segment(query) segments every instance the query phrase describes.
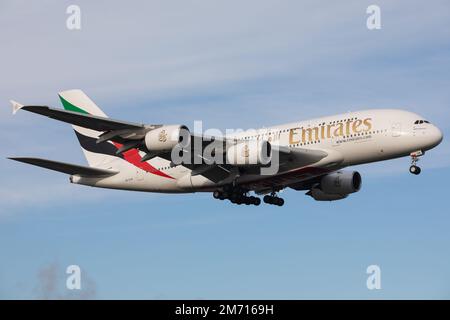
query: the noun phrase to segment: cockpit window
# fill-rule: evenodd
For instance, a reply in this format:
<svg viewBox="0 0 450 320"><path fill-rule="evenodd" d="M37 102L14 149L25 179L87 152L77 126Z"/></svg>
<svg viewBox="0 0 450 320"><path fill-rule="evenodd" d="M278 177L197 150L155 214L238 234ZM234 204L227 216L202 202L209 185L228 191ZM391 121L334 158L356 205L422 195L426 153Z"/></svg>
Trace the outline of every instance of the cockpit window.
<svg viewBox="0 0 450 320"><path fill-rule="evenodd" d="M413 123L415 124L418 125L416 124L421 124L425 123L430 124L430 122L426 120L418 120Z"/></svg>

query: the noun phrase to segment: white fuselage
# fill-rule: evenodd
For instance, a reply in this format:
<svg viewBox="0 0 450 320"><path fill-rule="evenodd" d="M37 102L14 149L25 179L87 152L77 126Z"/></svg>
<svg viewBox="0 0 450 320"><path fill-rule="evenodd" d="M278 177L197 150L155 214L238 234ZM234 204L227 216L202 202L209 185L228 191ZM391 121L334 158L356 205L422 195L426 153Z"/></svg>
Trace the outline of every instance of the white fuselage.
<svg viewBox="0 0 450 320"><path fill-rule="evenodd" d="M284 176L284 183L288 185L302 179L310 178L315 175L324 174L322 170L331 171L354 165L409 156L412 152L429 150L439 144L442 139L442 134L437 127L425 121L423 117L407 111L390 109L373 109L320 118L238 133L226 137L227 139L246 140L267 140L273 145L286 146L296 148L322 150L328 153L327 157L307 167L302 167L294 162L281 165L276 175L270 177L258 175L240 175L234 183L242 183L258 185L259 181ZM105 178L84 178L76 176L71 177L71 182L99 187L154 192L177 193L205 191L210 191L221 186L201 175L191 175L191 170L182 165L171 166L170 161L157 157L148 161L153 167L173 178L165 177L144 171L123 160L119 159L114 161L114 169L121 172L116 175ZM290 171L301 174L289 175Z"/></svg>

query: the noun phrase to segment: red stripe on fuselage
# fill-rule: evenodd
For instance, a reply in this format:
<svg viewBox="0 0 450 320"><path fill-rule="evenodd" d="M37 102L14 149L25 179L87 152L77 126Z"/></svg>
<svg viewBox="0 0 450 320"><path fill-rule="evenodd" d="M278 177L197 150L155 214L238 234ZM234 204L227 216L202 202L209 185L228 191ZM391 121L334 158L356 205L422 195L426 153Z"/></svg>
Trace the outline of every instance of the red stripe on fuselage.
<svg viewBox="0 0 450 320"><path fill-rule="evenodd" d="M122 153L124 160L145 171L159 176L167 178L174 179L174 178L168 175L152 166L147 162L142 162L140 161L142 158L139 153L137 149L132 149ZM118 148L122 147L122 144L117 143L113 142L114 146Z"/></svg>

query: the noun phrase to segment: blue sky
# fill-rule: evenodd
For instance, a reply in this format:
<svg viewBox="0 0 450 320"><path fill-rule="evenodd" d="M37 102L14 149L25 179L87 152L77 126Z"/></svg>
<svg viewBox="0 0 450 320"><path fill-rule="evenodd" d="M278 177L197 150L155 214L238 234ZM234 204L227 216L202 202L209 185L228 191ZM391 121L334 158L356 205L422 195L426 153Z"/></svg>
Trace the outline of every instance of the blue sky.
<svg viewBox="0 0 450 320"><path fill-rule="evenodd" d="M37 156L80 164L86 163L70 126L24 112L12 117L8 102L11 98L25 103L59 106L57 91L80 87L111 117L138 122L191 124L202 119L204 128L252 128L365 108L402 108L417 112L439 126L448 138L450 134L450 38L448 1L376 1L381 8L382 30L367 31L365 10L372 1L223 1L135 2L131 5L122 2L46 1L31 4L25 1L1 1L0 6L0 38L3 49L0 54L0 99L5 107L0 108L0 157L2 182L0 190L0 298L148 298L153 299L190 298L345 298L450 298L449 216L446 202L449 191L450 145L446 140L420 160L424 172L418 177L408 174L409 158L357 167L363 176L363 189L342 202L320 203L292 190L284 191L285 207L242 207L214 200L209 194L181 195L160 195L96 189L70 185L66 176L5 160L6 156ZM68 292L65 288L65 267L76 263L82 268L82 292ZM66 7L74 2L82 8L82 30L70 31L65 28ZM366 268L373 263L382 267L382 290L370 292L366 287Z"/></svg>

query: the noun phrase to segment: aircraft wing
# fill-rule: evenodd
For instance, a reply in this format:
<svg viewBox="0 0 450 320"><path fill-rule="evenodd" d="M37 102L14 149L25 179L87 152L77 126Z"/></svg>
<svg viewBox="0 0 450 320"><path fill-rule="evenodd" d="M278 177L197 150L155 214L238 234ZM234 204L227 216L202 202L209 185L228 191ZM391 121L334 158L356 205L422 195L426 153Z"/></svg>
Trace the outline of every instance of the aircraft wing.
<svg viewBox="0 0 450 320"><path fill-rule="evenodd" d="M326 151L317 149L308 149L292 147L272 145L272 150L276 152L278 151L280 164L282 165L286 164L290 162L295 164L298 167L306 166L317 162L328 156L328 154Z"/></svg>
<svg viewBox="0 0 450 320"><path fill-rule="evenodd" d="M45 168L51 170L60 172L72 175L77 175L89 177L94 177L111 176L116 174L119 172L115 171L78 165L61 162L50 160L38 158L20 157L11 157L9 159L33 165Z"/></svg>
<svg viewBox="0 0 450 320"><path fill-rule="evenodd" d="M142 124L110 119L109 118L71 111L43 106L36 106L22 105L14 101L10 101L13 105L13 113L16 113L19 109L46 116L53 119L101 132L103 131L132 130L144 129L146 127ZM158 125L152 126L157 127Z"/></svg>
<svg viewBox="0 0 450 320"><path fill-rule="evenodd" d="M326 161L327 158L331 158L329 152L317 149L307 149L273 145L272 148L272 161L277 161L279 166L279 172L289 170L293 167L297 168L309 166L322 161L325 165L330 161ZM198 164L194 164L187 165L192 171L192 175L201 175L216 183L228 179L236 174L242 174L255 175L260 177L263 172L260 167L240 167L239 171L235 166L228 164L209 164L204 163ZM227 140L222 138L213 141L212 143L216 143L218 145L217 152L223 153L225 156L226 152L225 147L221 148L221 145L225 146ZM201 150L196 150L192 148L188 151L192 152L192 159L201 157ZM211 143L209 138L204 141L203 150ZM271 176L263 175L262 177L268 178ZM201 160L210 160L204 158ZM201 137L197 136L198 140Z"/></svg>
<svg viewBox="0 0 450 320"><path fill-rule="evenodd" d="M147 125L123 121L77 112L41 106L22 105L12 100L13 114L21 109L74 125L94 130L100 133L96 143L100 143L108 140L120 143L124 146L117 150L118 155L132 148L137 148L147 153L141 158L141 162L146 161L156 156L170 160L171 153L153 153L147 150L143 141L147 132L163 125ZM215 182L223 181L238 172L234 166L227 164L209 164L211 159L206 159L203 151L213 145L215 154L220 154L226 158L227 147L240 141L232 138L220 137L209 137L192 133L190 146L183 147L183 151L189 153L191 157L191 164L182 164L193 171L193 175L202 175ZM297 167L307 166L315 163L327 157L328 153L324 151L273 145L272 149L279 156L278 160L281 168L293 164ZM54 170L73 174L74 165L53 162L48 160L29 158L13 159ZM76 167L81 171L75 174L96 174L85 170L87 168Z"/></svg>

